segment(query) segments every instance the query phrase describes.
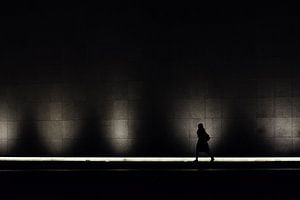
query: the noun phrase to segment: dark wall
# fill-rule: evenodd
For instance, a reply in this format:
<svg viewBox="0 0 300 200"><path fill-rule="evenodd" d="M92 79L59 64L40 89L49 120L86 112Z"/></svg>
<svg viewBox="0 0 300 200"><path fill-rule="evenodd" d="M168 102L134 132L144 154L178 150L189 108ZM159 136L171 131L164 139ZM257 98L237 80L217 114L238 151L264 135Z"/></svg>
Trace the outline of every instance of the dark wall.
<svg viewBox="0 0 300 200"><path fill-rule="evenodd" d="M175 5L171 8L167 5L162 7L137 5L106 5L99 8L86 4L62 5L58 6L42 4L30 5L26 3L18 6L11 6L2 15L0 59L1 68L0 81L0 154L4 156L10 155L25 156L50 155L71 156L193 156L196 142L197 124L201 122L211 136L210 145L215 154L232 156L287 155L292 156L300 154L299 141L300 93L299 62L298 17L294 16L291 9L283 6L279 8L258 8L242 7L238 9L218 8L212 6L197 8Z"/></svg>

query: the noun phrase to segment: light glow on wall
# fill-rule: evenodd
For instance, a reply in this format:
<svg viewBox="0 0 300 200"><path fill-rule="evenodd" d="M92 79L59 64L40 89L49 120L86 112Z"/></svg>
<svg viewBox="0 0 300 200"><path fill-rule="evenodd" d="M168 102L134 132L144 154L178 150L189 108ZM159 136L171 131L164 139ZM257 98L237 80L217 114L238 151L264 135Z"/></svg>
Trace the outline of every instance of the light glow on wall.
<svg viewBox="0 0 300 200"><path fill-rule="evenodd" d="M113 118L112 122L112 126L109 130L111 131L108 133L109 137L110 143L113 149L114 153L120 154L124 154L129 152L133 144L132 145L132 140L129 140L128 121L127 119L128 115L128 102L126 101L121 100L117 100L113 102L113 107L112 114Z"/></svg>
<svg viewBox="0 0 300 200"><path fill-rule="evenodd" d="M117 153L127 153L130 149L132 144L131 140L128 139L128 120L113 120L112 124L112 128L110 130L111 132L107 133L111 136L110 137L109 139L114 152Z"/></svg>

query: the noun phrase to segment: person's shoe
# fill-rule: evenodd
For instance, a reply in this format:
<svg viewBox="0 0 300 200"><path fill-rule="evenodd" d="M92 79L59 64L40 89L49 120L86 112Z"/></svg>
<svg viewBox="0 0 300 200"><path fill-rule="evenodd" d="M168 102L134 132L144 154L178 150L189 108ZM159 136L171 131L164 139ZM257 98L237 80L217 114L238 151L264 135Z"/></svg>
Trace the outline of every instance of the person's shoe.
<svg viewBox="0 0 300 200"><path fill-rule="evenodd" d="M194 160L193 163L198 163L198 160Z"/></svg>

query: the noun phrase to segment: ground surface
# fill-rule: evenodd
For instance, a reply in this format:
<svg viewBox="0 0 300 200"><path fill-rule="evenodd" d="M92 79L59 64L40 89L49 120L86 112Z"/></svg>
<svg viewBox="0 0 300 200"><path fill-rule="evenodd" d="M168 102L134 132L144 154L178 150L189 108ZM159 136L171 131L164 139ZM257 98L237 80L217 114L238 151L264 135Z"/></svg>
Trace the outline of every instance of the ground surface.
<svg viewBox="0 0 300 200"><path fill-rule="evenodd" d="M1 162L0 179L3 199L121 199L299 199L300 164L297 162L252 162L248 163L232 162L219 162L214 163L202 162L197 164L189 162L184 162L180 163L176 162L132 162L128 163L124 162L115 162L111 163L103 162Z"/></svg>

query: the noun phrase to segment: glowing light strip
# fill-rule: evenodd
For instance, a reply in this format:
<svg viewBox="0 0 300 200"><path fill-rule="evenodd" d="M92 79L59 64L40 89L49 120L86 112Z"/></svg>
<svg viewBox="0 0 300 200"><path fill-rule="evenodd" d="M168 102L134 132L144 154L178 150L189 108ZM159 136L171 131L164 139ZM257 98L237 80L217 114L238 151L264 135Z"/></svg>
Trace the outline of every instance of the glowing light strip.
<svg viewBox="0 0 300 200"><path fill-rule="evenodd" d="M194 161L195 157L0 157L0 161L24 161L47 162L51 161L55 162L111 162L190 162ZM280 162L285 161L283 162L291 161L295 162L300 161L300 157L215 157L215 162L276 162ZM206 158L201 157L203 158L199 158L199 162L209 162L211 158L205 157Z"/></svg>

